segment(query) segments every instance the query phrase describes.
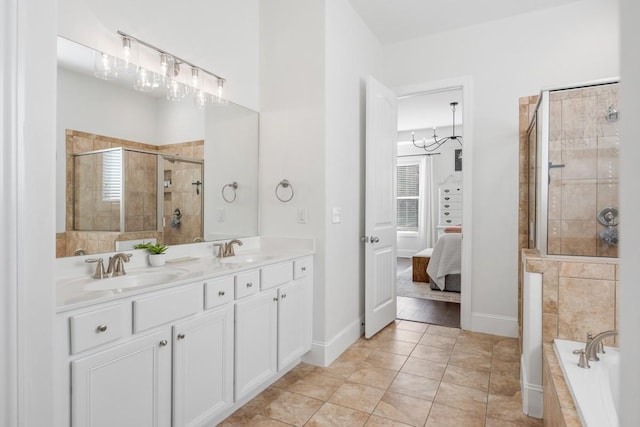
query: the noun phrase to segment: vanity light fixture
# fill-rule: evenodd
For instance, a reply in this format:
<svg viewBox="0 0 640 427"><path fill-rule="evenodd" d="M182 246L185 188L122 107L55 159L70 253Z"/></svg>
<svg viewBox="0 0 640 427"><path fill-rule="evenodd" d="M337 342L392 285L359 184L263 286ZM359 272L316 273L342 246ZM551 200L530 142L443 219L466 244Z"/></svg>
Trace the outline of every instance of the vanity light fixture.
<svg viewBox="0 0 640 427"><path fill-rule="evenodd" d="M445 143L450 140L456 140L462 147L462 136L456 135L455 130L455 113L458 102L451 102L450 104L452 108L453 119L452 128L452 133L453 135L441 138L438 138L436 134L436 127L433 128L433 142L428 142L424 137L420 143L416 143L414 133L412 133L412 144L418 148L421 148L428 152L434 151L438 149Z"/></svg>
<svg viewBox="0 0 640 427"><path fill-rule="evenodd" d="M137 43L129 37L123 37L122 40L123 56L122 69L126 71L136 72L137 70L138 57L137 56Z"/></svg>
<svg viewBox="0 0 640 427"><path fill-rule="evenodd" d="M94 51L94 75L99 78L105 80L112 80L116 79L118 75L117 64L117 59L114 57L105 53Z"/></svg>
<svg viewBox="0 0 640 427"><path fill-rule="evenodd" d="M116 31L122 38L124 63L134 65L137 71L134 88L141 91L148 91L162 85L167 89L166 98L173 101L181 100L188 93L194 95L194 104L199 108L203 108L211 101L221 104L228 103L222 97L222 89L226 80L222 77L201 67L195 65L155 46L121 31ZM160 54L160 73L155 73L136 64L138 54L137 49L140 45L150 49ZM179 78L182 65L189 66L191 70L191 80L183 80ZM207 87L213 88L217 87L217 95L207 93ZM96 64L96 76L103 78L107 74L103 71L99 72ZM213 79L213 83L207 84L209 79Z"/></svg>

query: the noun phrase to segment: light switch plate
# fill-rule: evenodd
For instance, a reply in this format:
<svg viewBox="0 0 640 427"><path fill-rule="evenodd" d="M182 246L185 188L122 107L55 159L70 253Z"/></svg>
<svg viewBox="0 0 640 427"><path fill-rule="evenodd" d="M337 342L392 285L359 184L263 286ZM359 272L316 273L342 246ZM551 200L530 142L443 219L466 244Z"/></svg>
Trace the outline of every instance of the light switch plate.
<svg viewBox="0 0 640 427"><path fill-rule="evenodd" d="M335 224L340 223L341 221L342 208L334 207L332 210L332 223Z"/></svg>
<svg viewBox="0 0 640 427"><path fill-rule="evenodd" d="M305 224L307 221L307 212L306 208L299 208L297 212L297 222L301 224Z"/></svg>
<svg viewBox="0 0 640 427"><path fill-rule="evenodd" d="M226 219L226 212L225 208L217 208L216 212L217 216L217 221L220 222L224 222Z"/></svg>

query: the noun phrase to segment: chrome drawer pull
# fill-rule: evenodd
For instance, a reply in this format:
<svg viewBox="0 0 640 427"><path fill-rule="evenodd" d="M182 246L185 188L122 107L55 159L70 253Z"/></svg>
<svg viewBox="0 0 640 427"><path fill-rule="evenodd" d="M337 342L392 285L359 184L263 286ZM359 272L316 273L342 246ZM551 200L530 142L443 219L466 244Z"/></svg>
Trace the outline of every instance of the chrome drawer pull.
<svg viewBox="0 0 640 427"><path fill-rule="evenodd" d="M104 325L100 325L96 328L96 332L99 333L106 332L107 330L107 325L102 324Z"/></svg>
<svg viewBox="0 0 640 427"><path fill-rule="evenodd" d="M183 333L179 334L177 336L178 341L179 340L181 340L185 338L185 334Z"/></svg>
<svg viewBox="0 0 640 427"><path fill-rule="evenodd" d="M252 282L248 282L247 284L246 282L246 287L249 288L250 288L254 285L253 284Z"/></svg>
<svg viewBox="0 0 640 427"><path fill-rule="evenodd" d="M449 214L450 216L450 212L444 212L444 215L448 216Z"/></svg>
<svg viewBox="0 0 640 427"><path fill-rule="evenodd" d="M225 295L225 291L222 290L218 292L218 295L221 297Z"/></svg>
<svg viewBox="0 0 640 427"><path fill-rule="evenodd" d="M444 200L448 200L446 201L450 200L450 197L444 197Z"/></svg>
<svg viewBox="0 0 640 427"><path fill-rule="evenodd" d="M168 341L166 340L162 340L159 342L159 346L162 347L166 346L168 343Z"/></svg>
<svg viewBox="0 0 640 427"><path fill-rule="evenodd" d="M306 271L306 267L302 267L301 270L301 271L305 272L303 271Z"/></svg>

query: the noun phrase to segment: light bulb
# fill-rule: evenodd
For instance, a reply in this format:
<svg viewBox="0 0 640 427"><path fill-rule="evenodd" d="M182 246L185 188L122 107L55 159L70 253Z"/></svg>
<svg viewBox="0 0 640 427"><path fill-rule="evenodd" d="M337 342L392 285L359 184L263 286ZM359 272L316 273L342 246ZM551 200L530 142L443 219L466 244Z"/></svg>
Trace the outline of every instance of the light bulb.
<svg viewBox="0 0 640 427"><path fill-rule="evenodd" d="M118 72L117 74L116 58L105 53L97 52L97 50L94 54L94 75L99 78L106 80L112 80L117 78Z"/></svg>
<svg viewBox="0 0 640 427"><path fill-rule="evenodd" d="M175 79L170 79L167 88L166 98L171 101L177 101L183 99L185 96L185 90L184 85Z"/></svg>

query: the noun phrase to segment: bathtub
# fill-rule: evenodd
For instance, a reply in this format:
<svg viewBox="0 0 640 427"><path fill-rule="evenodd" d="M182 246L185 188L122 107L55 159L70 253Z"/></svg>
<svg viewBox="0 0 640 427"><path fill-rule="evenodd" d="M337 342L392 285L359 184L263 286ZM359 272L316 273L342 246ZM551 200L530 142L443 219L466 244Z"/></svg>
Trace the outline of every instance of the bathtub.
<svg viewBox="0 0 640 427"><path fill-rule="evenodd" d="M620 354L618 348L605 347L606 354L600 355L600 362L590 362L591 369L581 368L577 366L579 356L572 352L577 349L584 349L585 343L555 339L554 348L583 425L587 427L619 427L618 415L619 403Z"/></svg>

